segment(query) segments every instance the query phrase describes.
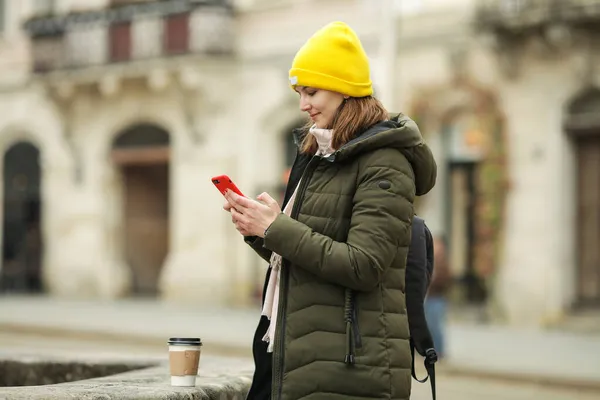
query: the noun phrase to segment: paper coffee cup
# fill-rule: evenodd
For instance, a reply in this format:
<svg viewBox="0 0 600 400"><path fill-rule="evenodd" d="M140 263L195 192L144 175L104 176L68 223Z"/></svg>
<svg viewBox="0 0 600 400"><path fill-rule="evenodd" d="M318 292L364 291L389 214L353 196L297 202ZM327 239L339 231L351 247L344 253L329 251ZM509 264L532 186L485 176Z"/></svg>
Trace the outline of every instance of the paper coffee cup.
<svg viewBox="0 0 600 400"><path fill-rule="evenodd" d="M170 338L168 342L169 348L169 357L171 380L171 386L195 386L198 369L202 343L200 338Z"/></svg>

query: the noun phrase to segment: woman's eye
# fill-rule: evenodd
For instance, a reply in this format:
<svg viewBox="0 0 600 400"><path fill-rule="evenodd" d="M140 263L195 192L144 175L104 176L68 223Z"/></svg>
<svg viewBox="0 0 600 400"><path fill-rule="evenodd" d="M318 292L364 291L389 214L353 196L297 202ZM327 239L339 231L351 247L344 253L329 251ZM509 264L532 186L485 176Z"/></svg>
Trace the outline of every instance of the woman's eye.
<svg viewBox="0 0 600 400"><path fill-rule="evenodd" d="M308 95L311 96L315 95L317 91L313 91L311 92L307 92Z"/></svg>

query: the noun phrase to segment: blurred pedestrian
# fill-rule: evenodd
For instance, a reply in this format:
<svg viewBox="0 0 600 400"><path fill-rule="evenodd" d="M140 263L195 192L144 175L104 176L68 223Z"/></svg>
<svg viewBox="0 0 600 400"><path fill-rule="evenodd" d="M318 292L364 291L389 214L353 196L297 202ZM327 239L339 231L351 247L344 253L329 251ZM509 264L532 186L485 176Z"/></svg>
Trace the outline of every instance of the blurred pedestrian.
<svg viewBox="0 0 600 400"><path fill-rule="evenodd" d="M446 353L446 334L445 336L446 328L448 295L452 282L452 277L449 264L446 242L444 238L437 235L434 239L434 269L427 296L425 302L425 312L427 323L431 332L435 348L439 358L445 357Z"/></svg>
<svg viewBox="0 0 600 400"><path fill-rule="evenodd" d="M256 369L248 400L316 398L409 399L411 382L408 321L405 310L404 277L415 195L426 194L435 184L436 164L415 123L404 115L390 115L373 95L368 58L355 32L344 23L334 22L317 31L296 54L289 72L290 87L298 94L300 107L311 119L306 128L295 132L299 149L291 171L282 209L267 192L258 196L258 201L228 192L225 206L238 230L257 253L270 263L265 282L262 314L254 338L253 350Z"/></svg>

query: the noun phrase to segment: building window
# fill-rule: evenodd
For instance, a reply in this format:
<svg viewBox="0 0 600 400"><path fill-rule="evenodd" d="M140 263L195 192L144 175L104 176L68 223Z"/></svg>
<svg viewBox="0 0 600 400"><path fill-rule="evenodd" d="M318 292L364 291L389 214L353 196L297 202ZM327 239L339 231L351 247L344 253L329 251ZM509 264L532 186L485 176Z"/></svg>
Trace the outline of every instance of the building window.
<svg viewBox="0 0 600 400"><path fill-rule="evenodd" d="M165 49L165 53L170 54L179 54L188 52L189 46L189 16L188 12L183 14L177 14L166 17L165 24L165 39L164 43Z"/></svg>
<svg viewBox="0 0 600 400"><path fill-rule="evenodd" d="M109 29L110 41L110 57L111 61L122 61L129 60L131 56L131 22L120 23L112 24Z"/></svg>

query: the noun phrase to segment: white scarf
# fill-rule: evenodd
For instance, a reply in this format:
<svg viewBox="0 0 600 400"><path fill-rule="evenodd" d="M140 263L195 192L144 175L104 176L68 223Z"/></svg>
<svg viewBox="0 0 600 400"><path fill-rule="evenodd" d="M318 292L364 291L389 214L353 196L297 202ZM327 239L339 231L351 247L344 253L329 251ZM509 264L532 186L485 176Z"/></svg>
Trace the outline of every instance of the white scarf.
<svg viewBox="0 0 600 400"><path fill-rule="evenodd" d="M280 274L282 259L280 255L273 252L270 261L271 272L268 283L261 315L265 316L269 319L270 324L262 340L268 343L267 353L273 352L280 290ZM334 151L331 147L331 143L333 131L329 129L321 129L314 125L309 129L309 133L315 137L318 145L318 149L316 155L324 157L331 155ZM290 216L293 205L295 201L297 190L300 184L299 182L292 195L283 211L288 216Z"/></svg>

